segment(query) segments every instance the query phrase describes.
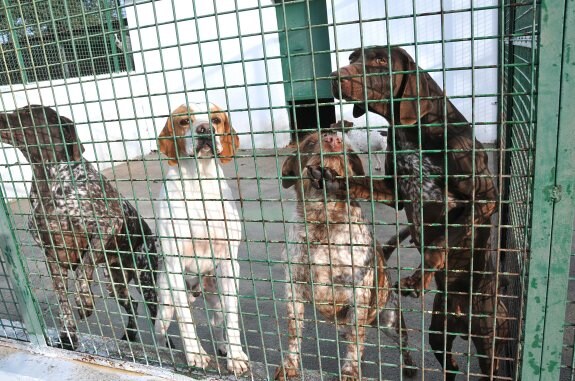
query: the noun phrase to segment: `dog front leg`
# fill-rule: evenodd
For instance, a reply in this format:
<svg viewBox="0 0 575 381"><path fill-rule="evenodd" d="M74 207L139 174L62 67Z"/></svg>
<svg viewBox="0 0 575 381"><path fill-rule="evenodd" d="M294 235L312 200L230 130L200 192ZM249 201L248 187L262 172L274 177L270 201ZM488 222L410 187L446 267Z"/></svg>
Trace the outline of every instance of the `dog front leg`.
<svg viewBox="0 0 575 381"><path fill-rule="evenodd" d="M278 367L275 374L275 380L285 380L299 375L299 364L301 345L304 313L303 294L298 284L286 284L287 315L288 321L288 353L284 361L282 366Z"/></svg>
<svg viewBox="0 0 575 381"><path fill-rule="evenodd" d="M93 297L90 286L90 282L93 281L93 276L96 264L103 262L105 246L103 237L96 237L90 241L90 246L82 256L82 264L76 270L76 280L78 291L75 299L76 304L79 308L79 314L81 319L91 316L93 312L94 304Z"/></svg>
<svg viewBox="0 0 575 381"><path fill-rule="evenodd" d="M205 369L208 365L210 360L209 356L202 347L198 339L195 325L189 303L186 287L185 276L183 268L178 257L171 257L166 261L169 262L166 266L168 285L160 284L162 286L171 286L161 291L161 301L165 300L163 297L165 292L171 293L171 297L176 314L186 357L189 366ZM159 322L164 319L163 312L160 312ZM161 305L161 310L166 307ZM164 333L165 338L165 332L160 331L160 334Z"/></svg>
<svg viewBox="0 0 575 381"><path fill-rule="evenodd" d="M382 171L380 170L384 167L382 165L381 154L374 154L375 161L377 162L377 165L373 168L377 171Z"/></svg>
<svg viewBox="0 0 575 381"><path fill-rule="evenodd" d="M211 314L210 322L219 355L223 356L227 356L228 350L227 344L224 337L223 327L224 323L224 312L221 300L223 295L219 291L217 281L215 276L203 276L203 292L204 298L209 307Z"/></svg>
<svg viewBox="0 0 575 381"><path fill-rule="evenodd" d="M480 143L465 136L456 135L448 141L447 146L453 148L453 152L447 153L448 161L449 175L458 175L449 177L448 190L460 195L460 202L465 203L463 209L454 220L448 220L447 237L444 233L434 239L424 253L424 271L423 278L419 270L413 276L402 281L402 286L414 289L416 294L423 289L427 288L434 276L434 272L425 270L435 270L444 268L448 249L461 246L463 242L471 238L474 229L481 228L488 228L490 220L497 207L497 191L488 166L487 154ZM477 239L481 234L475 233L475 244L482 241ZM486 247L475 247L475 249L486 249ZM457 205L457 199L453 202Z"/></svg>
<svg viewBox="0 0 575 381"><path fill-rule="evenodd" d="M124 276L124 271L115 268L110 270L110 276L112 281L107 287L110 296L113 296L124 309L129 316L128 322L125 333L121 339L129 341L135 341L137 337L137 331L136 314L138 303L131 298L125 282L125 280L130 278Z"/></svg>
<svg viewBox="0 0 575 381"><path fill-rule="evenodd" d="M238 261L233 260L224 260L219 265L221 276L218 278L223 296L224 303L223 308L226 324L226 334L229 344L227 354L227 370L237 375L245 373L249 368L248 357L242 350L240 337L238 311L238 301L237 296L239 284L238 279L240 269Z"/></svg>

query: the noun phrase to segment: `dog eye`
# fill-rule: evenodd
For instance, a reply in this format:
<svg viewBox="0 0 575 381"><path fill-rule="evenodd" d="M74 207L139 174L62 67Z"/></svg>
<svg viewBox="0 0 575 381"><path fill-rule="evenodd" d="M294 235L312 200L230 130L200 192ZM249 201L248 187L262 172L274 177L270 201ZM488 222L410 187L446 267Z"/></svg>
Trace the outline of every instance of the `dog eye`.
<svg viewBox="0 0 575 381"><path fill-rule="evenodd" d="M179 122L179 124L182 126L191 124L190 123L190 122L188 118L184 119L181 119Z"/></svg>
<svg viewBox="0 0 575 381"><path fill-rule="evenodd" d="M221 123L221 119L216 117L214 118L212 118L212 124L219 124Z"/></svg>

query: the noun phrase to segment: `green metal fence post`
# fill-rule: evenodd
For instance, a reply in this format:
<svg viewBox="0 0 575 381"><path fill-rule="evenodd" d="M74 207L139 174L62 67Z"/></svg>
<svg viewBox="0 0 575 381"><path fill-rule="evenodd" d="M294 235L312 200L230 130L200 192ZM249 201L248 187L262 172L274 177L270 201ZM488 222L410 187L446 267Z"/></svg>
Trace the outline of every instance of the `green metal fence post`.
<svg viewBox="0 0 575 381"><path fill-rule="evenodd" d="M530 245L529 280L526 309L525 328L525 340L522 361L522 380L559 380L563 338L563 330L567 293L574 214L574 179L572 165L575 158L575 138L572 131L572 122L575 116L572 100L575 96L573 83L575 79L575 59L573 52L575 37L575 0L559 1L543 0L541 4L539 67L537 109L537 125L533 196L532 233Z"/></svg>
<svg viewBox="0 0 575 381"><path fill-rule="evenodd" d="M321 76L326 77L331 73L331 67L329 37L327 25L327 11L325 1L317 0L309 1L309 16L306 8L307 4L303 2L289 3L276 0L276 15L278 23L280 49L282 56L282 72L285 80L284 89L286 100L302 100L318 98L332 98L330 83L326 80L315 83L311 79Z"/></svg>
<svg viewBox="0 0 575 381"><path fill-rule="evenodd" d="M25 269L22 256L15 236L15 230L11 222L7 206L3 194L1 186L0 189L0 252L4 255L9 273L9 277L18 303L20 307L19 311L23 320L29 338L31 343L38 346L46 346L45 330L41 318L41 313L36 301L32 293L30 284Z"/></svg>
<svg viewBox="0 0 575 381"><path fill-rule="evenodd" d="M298 124L302 124L302 128L312 128L316 126L328 127L331 123L335 122L335 108L332 104L333 98L329 77L331 66L330 47L326 0L313 0L306 2L294 2L287 0L274 0L277 20L284 86L286 102L293 107L290 109L291 115L292 129L296 129Z"/></svg>

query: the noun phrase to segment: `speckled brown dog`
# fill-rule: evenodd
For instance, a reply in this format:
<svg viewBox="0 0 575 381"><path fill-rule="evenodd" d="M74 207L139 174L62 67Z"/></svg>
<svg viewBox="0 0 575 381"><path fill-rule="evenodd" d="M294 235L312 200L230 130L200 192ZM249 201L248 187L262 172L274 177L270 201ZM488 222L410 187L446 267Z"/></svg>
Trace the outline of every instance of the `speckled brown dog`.
<svg viewBox="0 0 575 381"><path fill-rule="evenodd" d="M397 343L402 342L405 375L412 376L416 373L407 346L407 333L401 329L403 320L398 312L397 298L390 288L390 283L385 268L386 255L374 240L369 226L358 203L354 201L349 202L329 192L326 200L321 184L310 180L308 172L311 168L317 168L321 162L320 150L323 154L323 162L333 175L365 175L359 156L350 151L343 153L341 134L327 133L320 136L314 133L306 137L299 146L299 155L290 156L284 163L282 169L282 184L284 188L294 187L298 201L295 212L295 220L307 222L292 224L284 255L287 259L286 274L290 282L286 289L289 341L288 354L275 374L276 381L297 376L300 359L299 353L304 315L304 301L314 302L314 307L327 319L340 327L349 343L341 373L341 380L358 380L362 377L359 361L363 352L366 326L378 321L388 334L392 333Z"/></svg>
<svg viewBox="0 0 575 381"><path fill-rule="evenodd" d="M33 105L18 109L11 113L0 114L0 141L13 146L21 151L32 167L33 177L30 199L32 211L29 221L29 228L33 237L44 251L59 303L62 328L60 332L61 346L72 349L77 345L77 329L68 298L68 270L76 271L79 292L75 297L81 319L93 314L93 301L90 285L96 265L105 263L112 280L108 285L109 292L127 312L129 319L123 339L136 340L137 334L135 316L137 305L128 294L127 283L133 281L139 285L138 289L143 295L152 320L156 317L157 307L155 280L158 262L154 237L150 228L130 203L122 199L116 188L89 163L82 160L83 147L77 137L74 123L48 107Z"/></svg>
<svg viewBox="0 0 575 381"><path fill-rule="evenodd" d="M484 146L475 139L473 130L462 114L447 98L437 83L417 65L409 54L401 48L371 47L355 50L350 57L350 64L333 73L333 93L337 98L359 102L354 105L354 117L362 116L366 108L382 116L390 123L389 144L385 171L389 179L351 178L329 179L326 188L349 191L349 198L391 200L394 196L396 183L400 204L404 205L414 243L417 248L423 247L423 272L420 268L400 283L404 293L416 296L426 289L434 277L440 291L435 298L429 333L429 342L439 362L446 365L446 370L457 371L457 365L451 354L452 343L457 335L472 339L479 354L479 363L485 379L497 375L501 351L509 334L506 307L498 296L496 269L489 251L490 219L496 209L497 191L488 166L488 158ZM452 381L455 377L455 372L446 372L445 378ZM316 170L317 175L320 181L322 170Z"/></svg>

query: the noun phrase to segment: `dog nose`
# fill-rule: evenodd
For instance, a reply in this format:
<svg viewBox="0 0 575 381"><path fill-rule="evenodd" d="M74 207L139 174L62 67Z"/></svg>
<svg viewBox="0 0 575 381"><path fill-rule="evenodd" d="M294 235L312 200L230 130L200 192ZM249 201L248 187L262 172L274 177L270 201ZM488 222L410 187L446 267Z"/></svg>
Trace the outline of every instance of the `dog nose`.
<svg viewBox="0 0 575 381"><path fill-rule="evenodd" d="M200 123L196 128L196 133L199 134L207 134L209 133L211 128L210 127L209 123Z"/></svg>
<svg viewBox="0 0 575 381"><path fill-rule="evenodd" d="M349 94L350 90L349 88L351 85L351 80L349 71L345 68L341 68L335 71L330 74L331 80L331 87L332 93L334 97L340 99Z"/></svg>
<svg viewBox="0 0 575 381"><path fill-rule="evenodd" d="M340 137L334 134L326 134L323 139L325 141L324 142L333 147L336 146L340 145L341 143L342 142Z"/></svg>
<svg viewBox="0 0 575 381"><path fill-rule="evenodd" d="M332 72L330 75L332 81L344 80L348 80L353 75L352 72L349 67L342 67L337 70Z"/></svg>

